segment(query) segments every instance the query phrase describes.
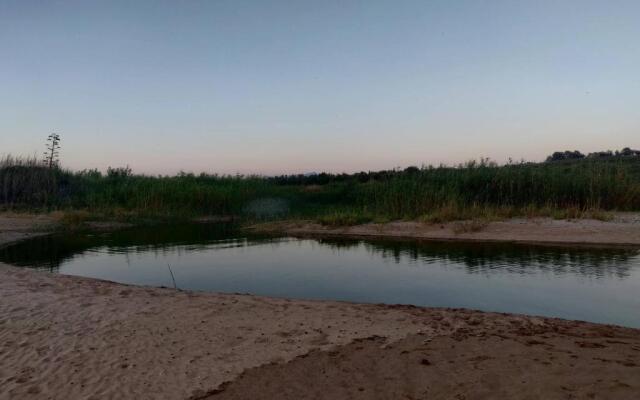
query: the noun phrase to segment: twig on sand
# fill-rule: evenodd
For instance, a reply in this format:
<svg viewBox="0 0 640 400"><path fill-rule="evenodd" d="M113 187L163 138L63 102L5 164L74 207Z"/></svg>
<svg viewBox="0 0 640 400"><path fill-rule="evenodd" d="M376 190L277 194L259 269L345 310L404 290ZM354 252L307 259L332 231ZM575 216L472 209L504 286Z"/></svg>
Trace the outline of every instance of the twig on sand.
<svg viewBox="0 0 640 400"><path fill-rule="evenodd" d="M174 289L178 290L176 283L174 276L174 275L171 269L170 264L167 264L169 270L171 275L174 287Z"/></svg>

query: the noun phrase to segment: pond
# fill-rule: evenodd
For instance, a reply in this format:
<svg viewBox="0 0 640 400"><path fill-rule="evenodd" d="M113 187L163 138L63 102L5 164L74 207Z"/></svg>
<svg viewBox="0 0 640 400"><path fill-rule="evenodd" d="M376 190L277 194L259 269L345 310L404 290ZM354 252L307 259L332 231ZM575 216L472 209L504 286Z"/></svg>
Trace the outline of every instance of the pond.
<svg viewBox="0 0 640 400"><path fill-rule="evenodd" d="M60 234L23 241L0 250L0 262L65 274L105 279L130 284L161 286L192 290L250 294L307 299L326 299L376 303L409 304L438 307L460 307L490 311L531 314L640 327L640 252L635 249L599 249L548 247L506 244L326 239L306 239L250 235L225 224L190 224L186 225L137 228L105 233Z"/></svg>

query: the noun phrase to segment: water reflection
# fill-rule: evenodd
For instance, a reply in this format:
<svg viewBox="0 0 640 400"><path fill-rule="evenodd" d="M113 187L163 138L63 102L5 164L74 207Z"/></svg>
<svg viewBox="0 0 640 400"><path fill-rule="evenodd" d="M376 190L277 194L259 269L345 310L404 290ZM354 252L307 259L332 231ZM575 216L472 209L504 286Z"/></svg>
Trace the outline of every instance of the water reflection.
<svg viewBox="0 0 640 400"><path fill-rule="evenodd" d="M597 248L519 245L504 243L468 243L446 242L384 241L351 241L339 239L323 239L318 242L337 250L348 250L362 245L372 254L391 260L397 264L438 264L447 263L465 266L467 273L491 274L499 270L503 273L524 274L534 274L545 272L560 276L570 274L591 278L616 277L622 279L629 276L631 268L637 265L640 250L627 248Z"/></svg>
<svg viewBox="0 0 640 400"><path fill-rule="evenodd" d="M263 242L275 239L257 237L252 240L237 234L237 229L232 224L180 224L178 225L165 225L150 227L140 227L109 232L60 234L39 237L19 242L13 245L0 249L0 261L10 264L54 272L58 272L61 265L79 255L92 252L98 252L110 254L152 253L159 255L174 253L180 254L189 252L209 250L213 247L224 248L247 246L256 241Z"/></svg>
<svg viewBox="0 0 640 400"><path fill-rule="evenodd" d="M340 300L377 303L400 303L442 307L457 307L552 316L640 327L640 256L637 250L546 247L491 243L420 242L410 241L311 239L277 238L243 234L230 225L193 224L131 229L108 233L62 234L28 240L0 250L0 261L16 265L131 284L173 287L173 282L166 265L170 263L178 288L233 293L237 292L279 297Z"/></svg>
<svg viewBox="0 0 640 400"><path fill-rule="evenodd" d="M396 264L406 264L420 266L438 265L453 268L464 267L467 273L490 275L497 273L524 275L547 273L556 276L573 275L591 279L613 278L624 279L630 276L631 269L638 266L640 253L637 249L619 248L600 249L551 247L490 243L426 242L377 240L369 241L331 238L313 240L317 245L331 249L338 253L363 249L373 257L378 257ZM93 253L120 254L152 253L157 256L181 254L268 245L278 248L285 247L298 240L290 238L279 238L241 233L231 224L183 224L178 225L135 228L113 232L99 233L62 234L40 237L20 242L0 250L0 261L10 264L55 272L59 272L60 266L80 255Z"/></svg>

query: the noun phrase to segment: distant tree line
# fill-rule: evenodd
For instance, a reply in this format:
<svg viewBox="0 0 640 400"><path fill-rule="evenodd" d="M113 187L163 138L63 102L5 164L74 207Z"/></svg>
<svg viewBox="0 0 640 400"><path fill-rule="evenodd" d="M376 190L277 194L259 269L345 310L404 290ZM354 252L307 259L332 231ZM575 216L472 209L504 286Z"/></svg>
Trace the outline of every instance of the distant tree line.
<svg viewBox="0 0 640 400"><path fill-rule="evenodd" d="M430 165L421 167L413 166L389 170L371 171L363 171L350 174L344 173L335 174L331 173L319 173L284 175L265 178L275 183L282 185L324 185L332 183L346 183L351 182L355 183L378 182L387 181L402 176L412 176L427 172L434 169L492 168L500 167L497 163L487 158L483 158L478 161L474 160L454 166L441 165L436 167ZM545 163L568 160L602 160L620 158L640 157L640 151L626 147L621 150L613 151L609 150L589 153L586 155L577 150L556 152L546 158ZM524 161L516 162L510 159L508 165L532 165L537 163Z"/></svg>
<svg viewBox="0 0 640 400"><path fill-rule="evenodd" d="M611 150L595 152L590 153L586 155L577 150L571 151L555 152L551 155L547 157L546 161L550 162L566 160L576 160L588 158L591 159L603 159L617 157L636 157L640 156L640 150L634 150L628 147L626 147L621 150L611 151Z"/></svg>

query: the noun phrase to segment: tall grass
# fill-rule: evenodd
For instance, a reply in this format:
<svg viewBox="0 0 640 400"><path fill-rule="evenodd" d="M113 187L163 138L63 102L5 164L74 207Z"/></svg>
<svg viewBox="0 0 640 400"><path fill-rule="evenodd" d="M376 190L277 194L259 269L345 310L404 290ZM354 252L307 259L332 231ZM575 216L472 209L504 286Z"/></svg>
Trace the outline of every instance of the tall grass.
<svg viewBox="0 0 640 400"><path fill-rule="evenodd" d="M537 210L571 210L576 216L586 210L640 210L640 157L583 160L547 163L523 163L498 166L485 160L452 167L411 168L404 171L384 171L372 173L287 177L229 176L181 174L174 176L156 177L134 174L127 168L111 169L105 174L93 170L77 172L56 168L50 169L43 166L35 159L6 156L0 160L0 206L7 208L49 209L83 209L118 217L131 215L176 216L214 215L242 215L252 207L246 207L259 199L272 198L286 201L291 217L321 217L326 224L340 224L344 222L404 218L422 218L432 221L459 219L467 214L510 216Z"/></svg>
<svg viewBox="0 0 640 400"><path fill-rule="evenodd" d="M485 162L468 164L455 168L426 168L411 174L398 174L385 181L361 184L355 188L358 206L374 213L388 213L397 217L413 217L448 208L453 209L480 207L524 208L528 207L547 208L564 208L618 210L640 210L640 158L630 159L589 160L555 163L526 163L501 166Z"/></svg>
<svg viewBox="0 0 640 400"><path fill-rule="evenodd" d="M264 179L253 177L222 177L210 175L195 176L190 174L168 177L156 177L132 174L127 168L110 169L106 175L94 170L74 172L57 168L47 168L34 159L6 156L0 160L0 206L7 208L50 209L85 209L114 214L157 215L183 215L236 214L241 212L244 205L252 200L266 196L281 195L282 190Z"/></svg>
<svg viewBox="0 0 640 400"><path fill-rule="evenodd" d="M49 169L36 159L31 157L15 157L8 155L0 158L0 205L11 206L46 207L55 205L61 201L71 173L56 169Z"/></svg>

